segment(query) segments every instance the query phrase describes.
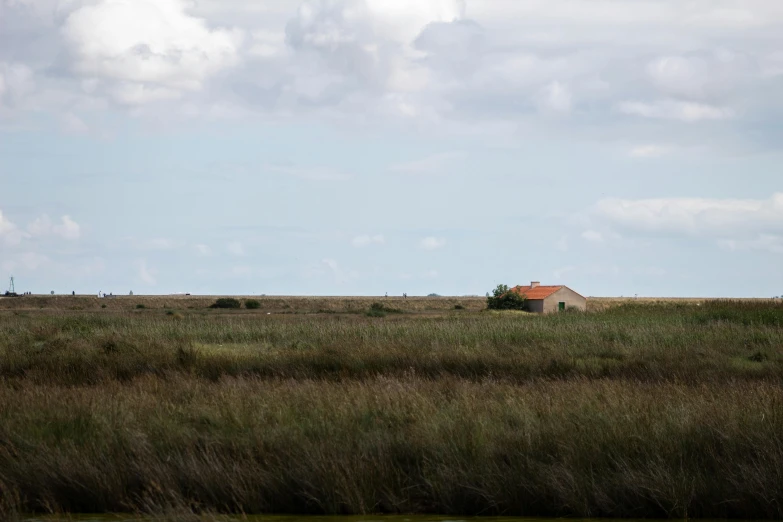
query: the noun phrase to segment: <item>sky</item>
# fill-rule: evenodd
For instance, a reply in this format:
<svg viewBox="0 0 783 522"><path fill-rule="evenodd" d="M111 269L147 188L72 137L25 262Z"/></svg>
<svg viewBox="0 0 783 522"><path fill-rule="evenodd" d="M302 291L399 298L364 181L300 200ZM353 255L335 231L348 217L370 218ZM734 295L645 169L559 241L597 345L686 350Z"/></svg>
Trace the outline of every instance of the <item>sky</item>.
<svg viewBox="0 0 783 522"><path fill-rule="evenodd" d="M14 275L17 291L48 293L307 295L483 295L499 284L564 284L587 296L769 297L783 294L783 2L777 0L89 0L0 0L0 289Z"/></svg>

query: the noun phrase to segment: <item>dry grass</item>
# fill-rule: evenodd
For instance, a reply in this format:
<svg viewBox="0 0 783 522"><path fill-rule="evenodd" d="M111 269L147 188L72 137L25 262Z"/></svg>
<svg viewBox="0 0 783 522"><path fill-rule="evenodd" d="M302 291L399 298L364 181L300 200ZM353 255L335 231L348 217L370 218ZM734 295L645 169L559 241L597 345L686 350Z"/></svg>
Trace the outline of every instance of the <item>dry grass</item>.
<svg viewBox="0 0 783 522"><path fill-rule="evenodd" d="M0 388L0 401L8 406L2 415L0 466L3 481L18 492L28 506L39 510L94 511L156 511L188 505L231 512L312 513L434 512L448 514L506 514L539 516L709 517L780 518L783 483L783 391L779 384L647 385L623 381L532 382L521 387L490 380L471 382L453 378L434 381L412 377L401 379L384 378L338 383L314 381L225 379L216 384L188 377L162 380L152 377L95 388L43 388L29 384Z"/></svg>
<svg viewBox="0 0 783 522"><path fill-rule="evenodd" d="M395 297L317 297L295 296L228 296L244 301L251 299L259 301L260 308L246 313L355 313L366 310L374 303L378 302L390 307L411 313L442 312L454 310L455 305L463 306L466 311L479 311L486 308L486 297ZM219 298L224 296L117 296L110 298L99 298L95 296L67 296L33 296L17 298L0 298L0 310L37 310L65 312L72 311L129 311L142 304L147 309L205 310ZM588 311L599 311L626 305L698 305L711 301L703 298L638 298L588 297ZM735 301L752 303L781 302L781 300L759 299L741 299Z"/></svg>
<svg viewBox="0 0 783 522"><path fill-rule="evenodd" d="M715 299L705 298L681 298L659 297L655 298L645 297L633 298L635 297L602 297L598 298L589 298L588 303L588 307L590 311L601 311L620 306L679 306L701 306L715 301ZM730 301L735 303L752 304L779 304L783 303L782 299L760 298L744 298L742 299L731 299Z"/></svg>
<svg viewBox="0 0 783 522"><path fill-rule="evenodd" d="M436 318L399 314L376 320L362 315L312 315L263 316L240 313L191 313L169 315L159 312L65 316L0 315L0 378L18 378L42 384L93 385L145 376L184 373L215 381L223 376L292 379L365 379L379 375L401 376L410 371L434 379L449 376L471 379L494 377L521 383L536 378L618 378L649 382L697 382L745 379L774 381L783 379L783 330L776 324L743 324L755 320L752 314L740 314L728 321L711 315L723 309L702 308L689 314L645 307L626 310L616 309L598 314L569 314L547 317L524 314L467 313L455 312ZM772 320L783 315L773 309Z"/></svg>
<svg viewBox="0 0 783 522"><path fill-rule="evenodd" d="M309 297L287 296L278 297L262 296L229 296L244 301L250 299L259 301L261 307L248 313L303 313L334 312L353 313L368 309L372 303L379 302L391 307L410 312L440 311L453 310L456 304L464 306L466 310L478 311L486 307L486 299L474 297L410 297L406 299L399 297ZM149 309L182 309L200 310L207 309L219 298L225 296L175 296L119 296L108 298L99 298L95 296L34 296L15 298L0 298L0 310L92 311L103 310L103 305L107 311L125 311L134 309L140 304Z"/></svg>
<svg viewBox="0 0 783 522"><path fill-rule="evenodd" d="M181 310L179 317L157 310L65 314L15 310L0 315L0 519L21 512L130 512L180 520L184 513L302 513L307 514L418 513L598 517L687 517L781 519L783 507L783 305L768 303L704 303L700 307L687 304L628 304L593 313L569 313L548 317L451 311L438 317L409 313L371 319L360 314L278 315Z"/></svg>

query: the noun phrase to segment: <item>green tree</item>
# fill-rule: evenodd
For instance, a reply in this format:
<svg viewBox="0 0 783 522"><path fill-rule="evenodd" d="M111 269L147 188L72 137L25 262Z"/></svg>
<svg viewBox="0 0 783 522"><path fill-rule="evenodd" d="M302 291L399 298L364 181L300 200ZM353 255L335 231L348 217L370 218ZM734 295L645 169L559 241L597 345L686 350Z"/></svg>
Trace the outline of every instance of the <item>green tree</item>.
<svg viewBox="0 0 783 522"><path fill-rule="evenodd" d="M528 310L527 301L526 297L518 293L511 290L507 285L500 284L493 290L492 295L487 295L487 308L491 310Z"/></svg>

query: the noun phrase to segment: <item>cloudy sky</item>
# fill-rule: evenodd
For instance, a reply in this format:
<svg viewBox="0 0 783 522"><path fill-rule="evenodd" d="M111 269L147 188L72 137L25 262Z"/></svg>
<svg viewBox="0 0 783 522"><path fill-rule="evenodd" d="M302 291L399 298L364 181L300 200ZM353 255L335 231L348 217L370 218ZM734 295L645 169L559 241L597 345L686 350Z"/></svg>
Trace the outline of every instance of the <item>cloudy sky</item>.
<svg viewBox="0 0 783 522"><path fill-rule="evenodd" d="M779 0L85 0L0 0L0 277L16 276L18 290L67 292L362 295L483 294L499 283L564 283L587 295L712 296L769 296L783 294L783 3Z"/></svg>

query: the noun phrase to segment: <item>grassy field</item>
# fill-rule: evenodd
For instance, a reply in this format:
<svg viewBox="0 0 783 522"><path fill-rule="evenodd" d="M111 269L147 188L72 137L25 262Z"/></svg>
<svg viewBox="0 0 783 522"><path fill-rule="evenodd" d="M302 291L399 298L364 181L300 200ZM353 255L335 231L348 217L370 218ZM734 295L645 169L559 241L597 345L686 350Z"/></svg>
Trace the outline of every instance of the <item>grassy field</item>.
<svg viewBox="0 0 783 522"><path fill-rule="evenodd" d="M293 296L230 296L244 302L250 299L258 301L260 305L259 311L281 314L352 313L365 311L372 303L379 302L391 307L412 313L439 313L453 309L458 305L469 311L480 311L486 307L486 297L468 296L464 297L381 297L315 297ZM48 312L109 311L131 311L142 305L145 309L205 310L220 296L191 296L179 295L157 296L117 296L109 298L99 298L95 296L52 296L37 295L17 298L0 298L0 310L44 310ZM598 311L627 304L646 305L696 305L706 303L707 299L691 298L629 298L589 297L587 310ZM744 299L740 302L755 302L770 303L767 299Z"/></svg>
<svg viewBox="0 0 783 522"><path fill-rule="evenodd" d="M258 310L208 310L208 301L135 302L123 306L74 310L75 298L54 298L0 311L0 518L20 512L200 512L341 514L364 513L421 513L548 516L783 519L783 305L778 302L614 302L588 311L543 317L526 314L478 312L480 299L382 300L387 310L381 317L366 316L373 299L272 298Z"/></svg>
<svg viewBox="0 0 783 522"><path fill-rule="evenodd" d="M259 311L278 313L347 313L365 311L373 302L381 302L393 307L410 312L440 312L453 309L458 304L466 309L477 311L485 307L486 299L482 297L412 297L405 299L401 297L320 297L285 296L230 296L244 302L250 299L258 301L260 305ZM219 296L194 296L172 295L170 296L118 296L107 298L99 298L95 296L32 296L17 298L0 298L0 310L32 310L41 309L49 311L96 311L101 310L114 311L133 310L140 305L148 309L162 309L201 310L209 308Z"/></svg>

